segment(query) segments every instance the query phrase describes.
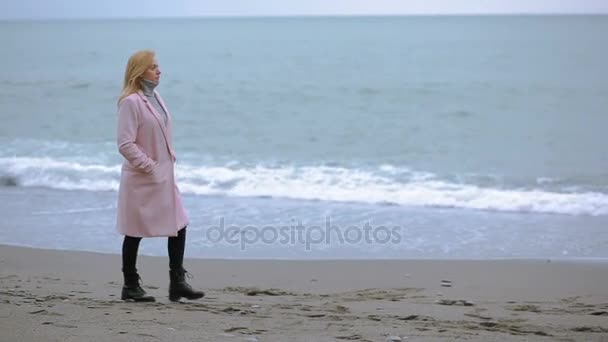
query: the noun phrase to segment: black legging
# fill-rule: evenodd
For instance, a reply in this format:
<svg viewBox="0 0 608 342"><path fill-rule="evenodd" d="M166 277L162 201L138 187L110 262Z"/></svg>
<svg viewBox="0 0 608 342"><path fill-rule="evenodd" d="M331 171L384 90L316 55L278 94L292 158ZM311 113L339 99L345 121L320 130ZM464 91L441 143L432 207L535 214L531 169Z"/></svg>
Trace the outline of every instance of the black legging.
<svg viewBox="0 0 608 342"><path fill-rule="evenodd" d="M186 237L186 226L178 232L178 236L168 238L167 246L169 258L169 265L171 270L177 270L182 269ZM142 238L138 237L125 236L123 241L122 252L122 260L123 264L122 271L126 274L132 274L137 273L136 265L139 245Z"/></svg>

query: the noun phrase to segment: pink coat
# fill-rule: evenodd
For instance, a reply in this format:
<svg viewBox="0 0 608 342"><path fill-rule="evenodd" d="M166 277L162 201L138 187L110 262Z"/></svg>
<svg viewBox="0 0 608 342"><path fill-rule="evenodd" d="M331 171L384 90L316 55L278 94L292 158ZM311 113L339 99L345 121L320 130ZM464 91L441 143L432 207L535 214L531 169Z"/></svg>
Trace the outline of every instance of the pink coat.
<svg viewBox="0 0 608 342"><path fill-rule="evenodd" d="M117 216L117 229L120 234L137 237L176 236L178 231L189 224L175 179L174 168L175 154L172 148L171 116L159 94L155 93L161 105L166 111L168 118L166 125L163 118L141 92L129 95L120 102L118 112L117 143L119 151L125 159L122 167L118 197Z"/></svg>

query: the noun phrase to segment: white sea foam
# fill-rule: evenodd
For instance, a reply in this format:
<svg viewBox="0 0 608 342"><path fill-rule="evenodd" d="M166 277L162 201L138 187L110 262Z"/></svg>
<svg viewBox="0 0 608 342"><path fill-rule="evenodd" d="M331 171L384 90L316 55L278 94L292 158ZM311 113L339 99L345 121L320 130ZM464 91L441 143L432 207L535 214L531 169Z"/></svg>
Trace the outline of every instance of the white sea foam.
<svg viewBox="0 0 608 342"><path fill-rule="evenodd" d="M468 184L455 183L440 179L431 173L413 171L409 169L386 165L373 169L355 169L333 166L297 166L287 165L274 167L259 165L251 167L232 165L227 166L181 165L177 166L178 184L182 192L191 194L251 197L269 197L311 200L392 204L414 206L433 206L489 210L577 215L608 215L608 194L596 192L559 192L538 188L525 189L517 188L497 188ZM36 186L70 190L103 191L117 191L119 182L120 165L109 165L89 164L45 158L15 158L0 158L0 172L15 177L19 186Z"/></svg>

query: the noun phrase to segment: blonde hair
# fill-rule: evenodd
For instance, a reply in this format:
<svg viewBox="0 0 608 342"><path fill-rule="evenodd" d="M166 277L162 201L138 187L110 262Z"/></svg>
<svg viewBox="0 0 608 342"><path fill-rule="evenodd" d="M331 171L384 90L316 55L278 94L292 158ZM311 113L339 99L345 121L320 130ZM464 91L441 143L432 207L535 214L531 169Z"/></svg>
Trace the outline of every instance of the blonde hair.
<svg viewBox="0 0 608 342"><path fill-rule="evenodd" d="M141 90L142 88L141 83L142 77L145 72L154 62L155 56L155 52L151 50L142 50L134 53L129 59L126 67L122 92L118 100L118 105L126 97Z"/></svg>

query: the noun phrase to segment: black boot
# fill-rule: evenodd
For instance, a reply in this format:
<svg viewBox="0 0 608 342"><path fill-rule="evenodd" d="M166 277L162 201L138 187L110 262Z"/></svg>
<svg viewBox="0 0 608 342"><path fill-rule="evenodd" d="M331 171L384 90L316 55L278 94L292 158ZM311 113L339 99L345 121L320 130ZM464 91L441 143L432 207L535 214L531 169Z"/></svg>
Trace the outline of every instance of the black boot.
<svg viewBox="0 0 608 342"><path fill-rule="evenodd" d="M169 298L172 301L178 301L182 298L191 299L189 300L198 299L204 297L204 292L195 290L185 281L185 276L187 271L183 269L170 270L170 275Z"/></svg>
<svg viewBox="0 0 608 342"><path fill-rule="evenodd" d="M136 273L124 273L124 285L122 289L121 298L123 300L131 300L137 302L154 302L156 299L152 296L148 296L145 291L140 285L140 276Z"/></svg>

